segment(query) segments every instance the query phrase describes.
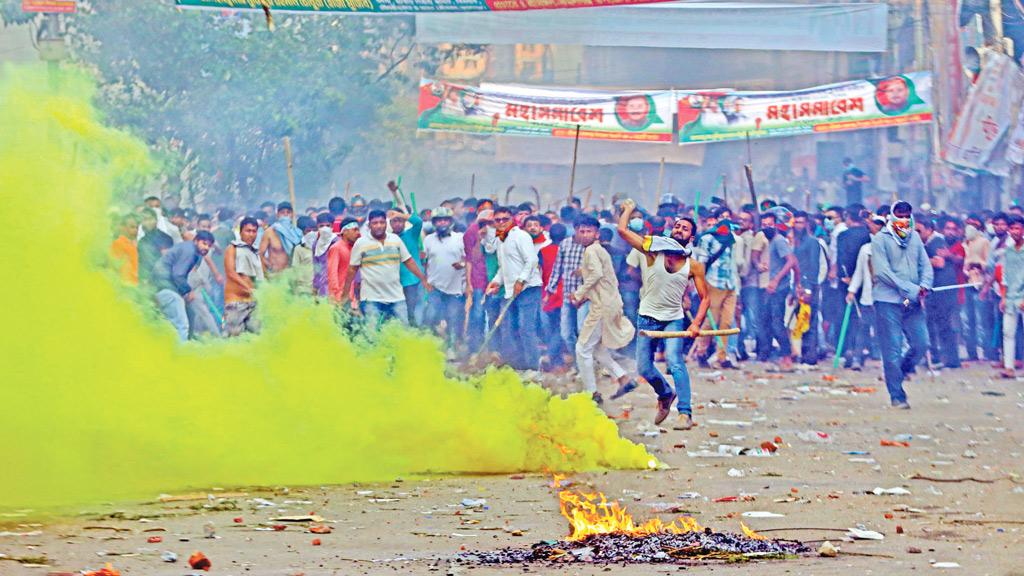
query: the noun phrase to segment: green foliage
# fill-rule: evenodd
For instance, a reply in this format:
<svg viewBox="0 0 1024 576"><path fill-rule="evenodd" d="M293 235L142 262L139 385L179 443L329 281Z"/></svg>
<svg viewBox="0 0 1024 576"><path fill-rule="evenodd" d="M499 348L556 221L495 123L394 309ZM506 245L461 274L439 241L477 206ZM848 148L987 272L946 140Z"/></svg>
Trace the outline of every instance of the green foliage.
<svg viewBox="0 0 1024 576"><path fill-rule="evenodd" d="M26 24L38 16L36 14L23 12L21 8L21 0L0 0L0 27L15 25Z"/></svg>
<svg viewBox="0 0 1024 576"><path fill-rule="evenodd" d="M274 15L276 30L270 31L262 13L176 10L171 0L128 2L121 0L91 0L69 21L68 34L75 59L95 71L101 82L101 106L114 124L131 128L153 143L166 167L165 191L182 194L186 203L203 196L216 201L280 198L288 194L282 137L291 136L295 151L295 174L298 197L323 196L330 186L332 172L363 144L364 134L373 134L378 109L389 110L394 93L408 93L421 72L414 67L437 56L417 51L413 39L413 19L404 17ZM405 103L415 113L415 99ZM413 133L414 121L403 129Z"/></svg>

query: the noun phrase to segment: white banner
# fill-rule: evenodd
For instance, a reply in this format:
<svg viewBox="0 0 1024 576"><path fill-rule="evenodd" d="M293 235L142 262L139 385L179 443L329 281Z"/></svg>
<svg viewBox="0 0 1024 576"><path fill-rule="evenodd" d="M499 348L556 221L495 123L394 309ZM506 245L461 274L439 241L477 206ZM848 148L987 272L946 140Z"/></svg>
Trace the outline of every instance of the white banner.
<svg viewBox="0 0 1024 576"><path fill-rule="evenodd" d="M1007 171L1005 158L996 153L1004 137L1017 120L1017 114L1021 101L1024 97L1024 74L1008 55L989 51L985 56L980 77L970 92L947 142L944 151L944 160L960 167L986 171L998 175L1005 175Z"/></svg>

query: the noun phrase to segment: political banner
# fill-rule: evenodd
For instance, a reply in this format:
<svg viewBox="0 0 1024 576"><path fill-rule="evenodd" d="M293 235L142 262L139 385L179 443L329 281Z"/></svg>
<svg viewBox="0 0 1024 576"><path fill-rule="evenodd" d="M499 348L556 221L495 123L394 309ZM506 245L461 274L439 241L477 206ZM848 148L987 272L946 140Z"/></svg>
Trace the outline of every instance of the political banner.
<svg viewBox="0 0 1024 576"><path fill-rule="evenodd" d="M787 92L745 92L729 90L677 91L677 121L680 144L764 138L876 128L928 122L932 120L931 86L932 80L930 72L915 72L881 78L846 82Z"/></svg>
<svg viewBox="0 0 1024 576"><path fill-rule="evenodd" d="M208 8L217 9L264 10L307 13L328 12L395 13L488 12L515 11L623 6L664 2L672 0L176 0L177 5L184 8Z"/></svg>
<svg viewBox="0 0 1024 576"><path fill-rule="evenodd" d="M985 54L980 75L968 95L944 148L943 160L960 167L985 171L998 175L1006 175L1008 171L1004 137L1017 121L1017 113L1024 94L1024 74L1009 56L991 50ZM1011 143L1009 158L1012 162L1017 159L1016 144Z"/></svg>
<svg viewBox="0 0 1024 576"><path fill-rule="evenodd" d="M22 11L29 13L75 13L77 9L77 0L22 0Z"/></svg>
<svg viewBox="0 0 1024 576"><path fill-rule="evenodd" d="M652 142L672 142L672 97L671 91L629 91L619 92L592 90L541 88L514 85L484 84L476 87L423 78L420 83L418 129L423 130L461 132L468 133L575 138L578 125L580 139Z"/></svg>

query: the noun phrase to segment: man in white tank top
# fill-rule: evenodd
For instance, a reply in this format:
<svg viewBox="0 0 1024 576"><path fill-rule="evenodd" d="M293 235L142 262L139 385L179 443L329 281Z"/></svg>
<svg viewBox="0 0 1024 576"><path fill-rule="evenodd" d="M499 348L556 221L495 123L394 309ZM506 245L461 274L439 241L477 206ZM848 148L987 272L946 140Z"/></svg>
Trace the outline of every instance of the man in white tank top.
<svg viewBox="0 0 1024 576"><path fill-rule="evenodd" d="M689 245L696 227L690 218L678 218L673 224L670 237L643 236L629 229L628 222L635 205L631 199L622 203L618 227L619 234L635 251L629 257L637 259L643 276L636 330L681 331L686 323L682 301L692 278L700 299L700 306L696 316L686 329L695 338L707 314L709 302L703 264L690 257ZM674 428L678 430L689 430L693 426L689 377L683 353L682 340L673 338L666 341L665 355L668 369L674 382L675 391L654 364L653 339L639 334L637 340L636 355L638 372L651 384L658 396L656 424L663 422L670 413L673 401L678 399L679 420Z"/></svg>

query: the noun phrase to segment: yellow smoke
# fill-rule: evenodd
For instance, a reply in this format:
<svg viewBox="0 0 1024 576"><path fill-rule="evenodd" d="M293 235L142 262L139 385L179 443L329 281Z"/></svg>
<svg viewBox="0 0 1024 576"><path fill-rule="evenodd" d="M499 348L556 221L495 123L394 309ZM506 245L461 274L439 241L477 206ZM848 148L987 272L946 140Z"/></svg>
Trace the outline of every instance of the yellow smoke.
<svg viewBox="0 0 1024 576"><path fill-rule="evenodd" d="M403 330L386 331L375 345L353 344L341 335L327 307L294 300L276 286L260 293L265 331L258 339L179 345L170 326L136 304L99 264L110 240L107 211L114 193L137 184L153 170L144 144L124 133L104 127L90 103L95 86L81 72L9 67L0 72L0 251L4 279L0 283L0 436L4 471L0 476L0 506L43 507L152 496L162 491L217 485L313 484L381 480L414 473L477 473L646 467L652 459L644 448L619 437L617 427L580 394L563 401L539 387L524 385L512 371L493 371L477 379L446 378L444 357L436 340Z"/></svg>

